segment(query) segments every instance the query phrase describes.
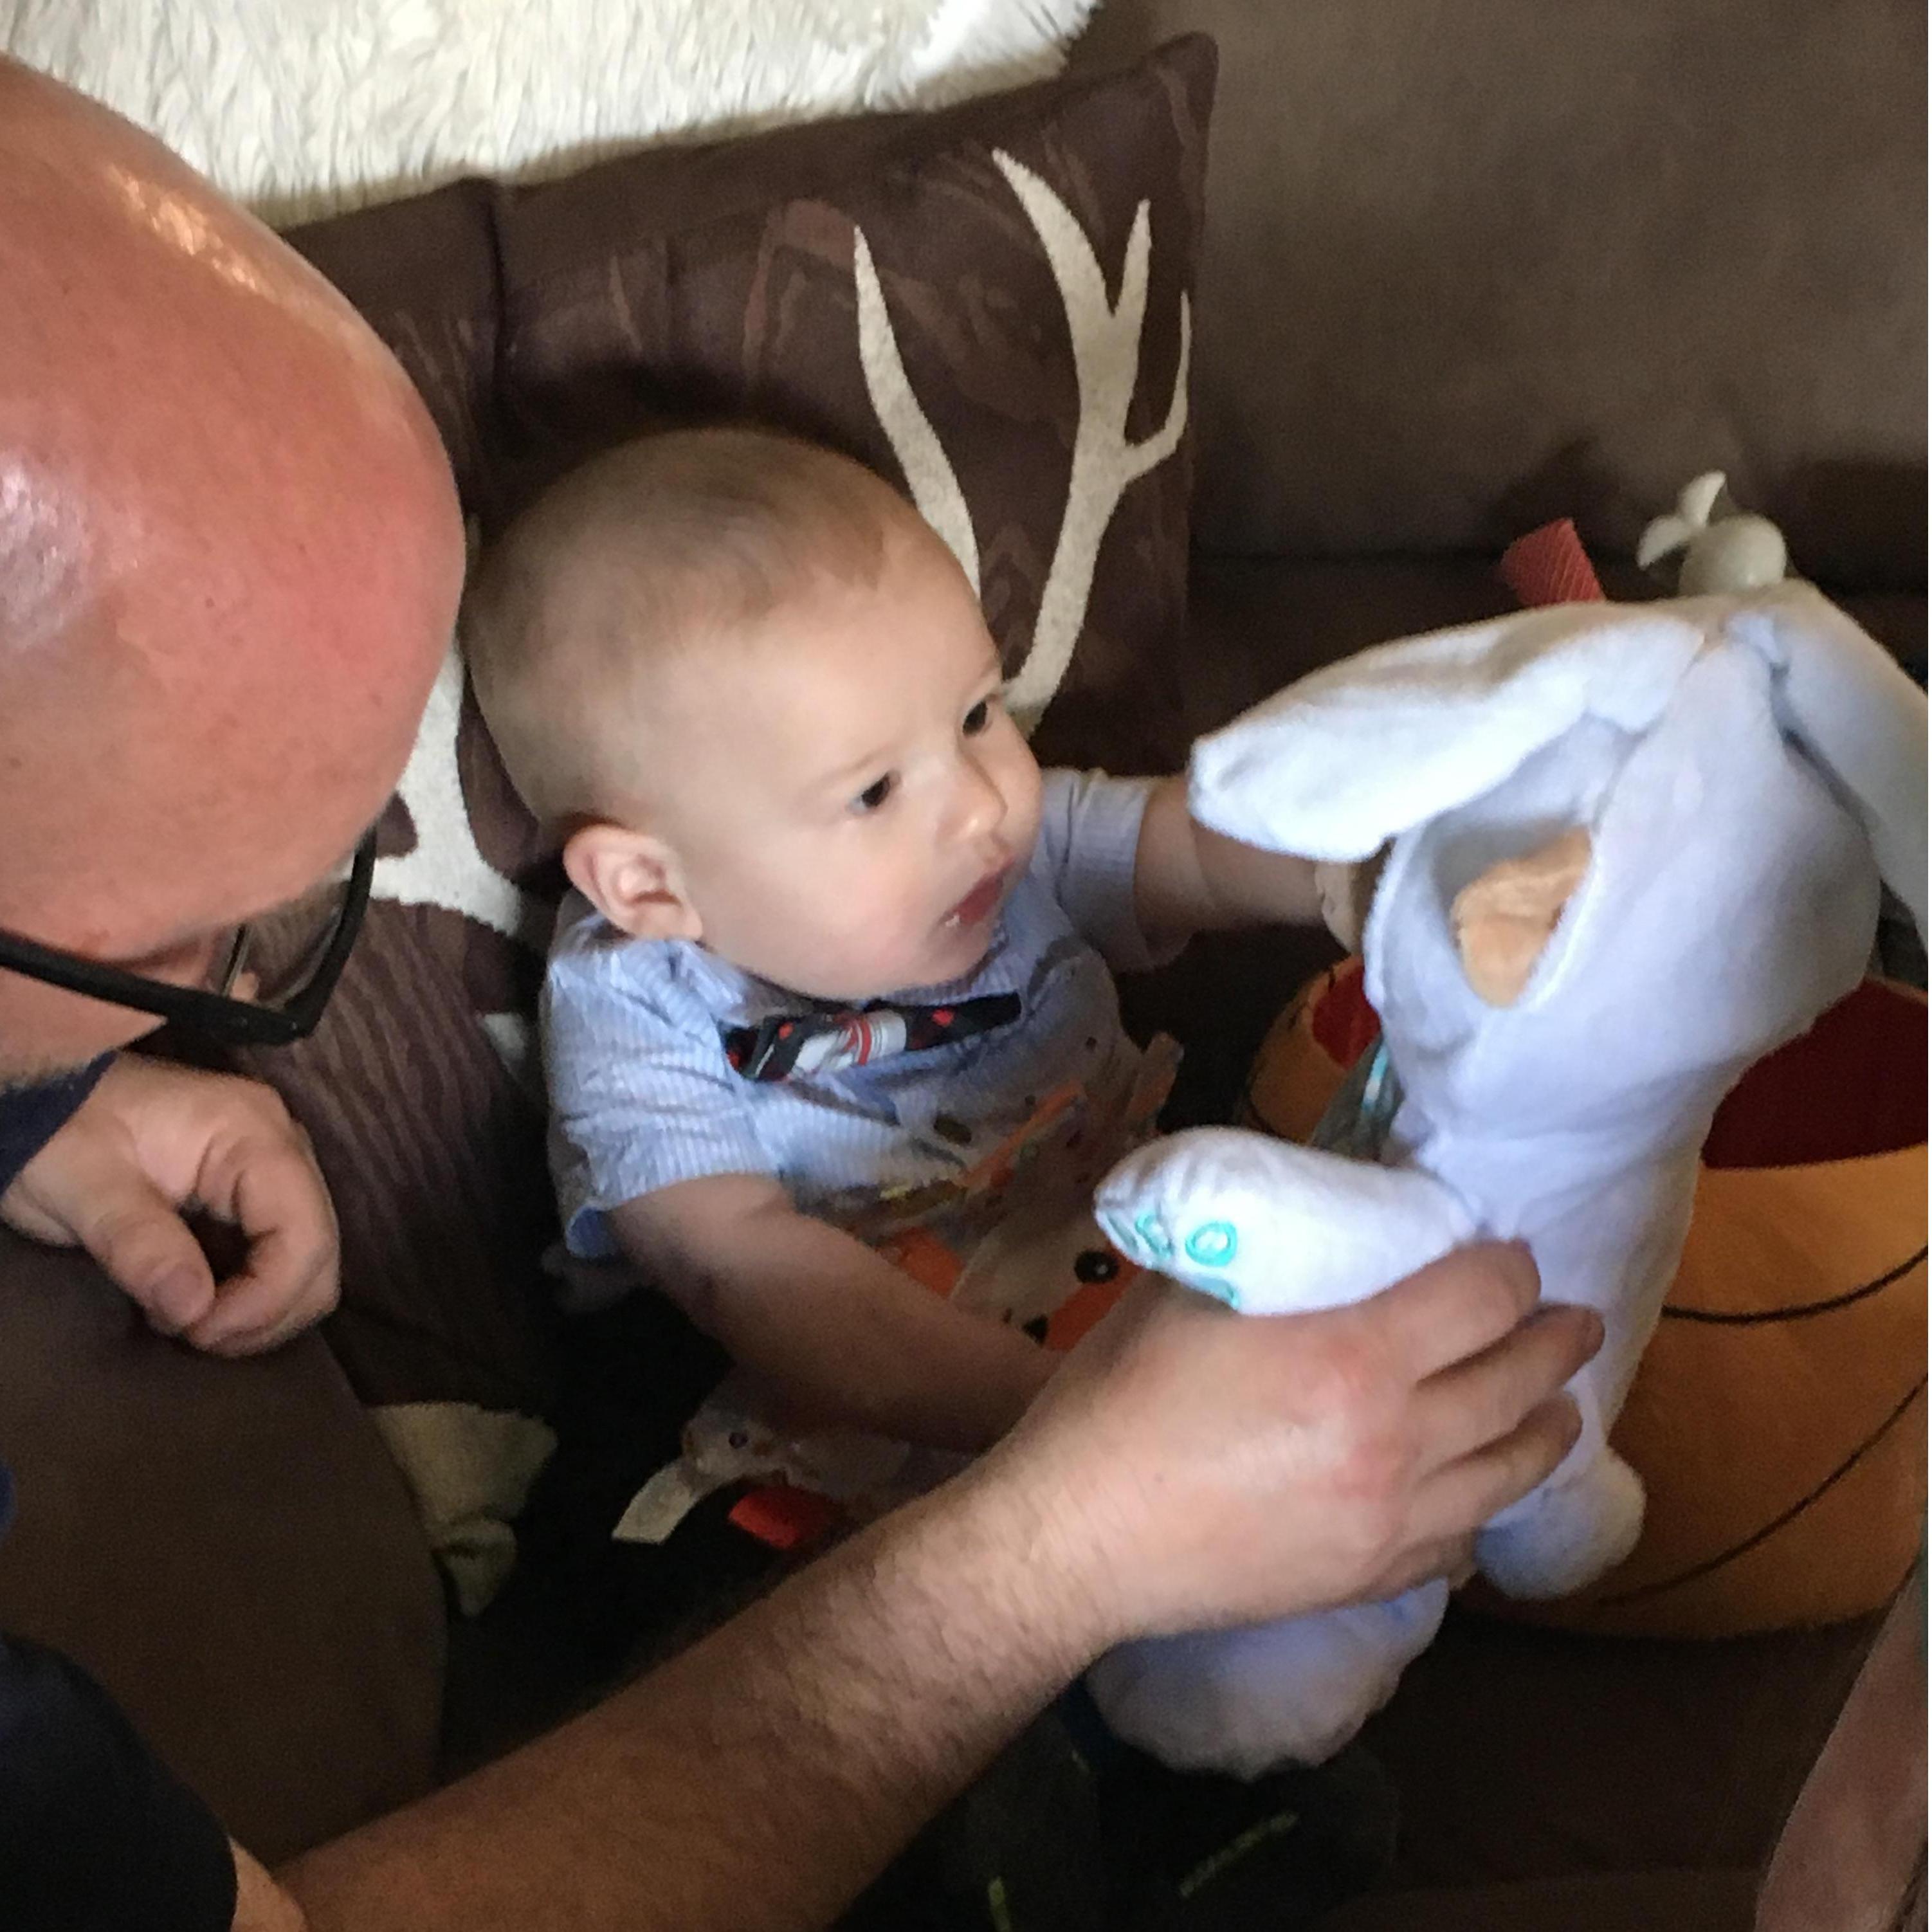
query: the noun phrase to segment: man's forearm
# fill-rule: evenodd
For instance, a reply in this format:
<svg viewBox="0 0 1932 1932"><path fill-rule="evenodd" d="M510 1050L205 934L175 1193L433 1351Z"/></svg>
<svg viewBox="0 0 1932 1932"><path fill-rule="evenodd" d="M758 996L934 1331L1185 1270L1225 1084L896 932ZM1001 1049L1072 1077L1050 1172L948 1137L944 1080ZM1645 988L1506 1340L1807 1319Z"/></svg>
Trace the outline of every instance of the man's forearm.
<svg viewBox="0 0 1932 1932"><path fill-rule="evenodd" d="M1101 1645L1079 1581L1059 1568L1022 1490L968 1475L839 1548L691 1651L560 1730L429 1799L308 1855L282 1875L317 1932L776 1932L824 1925Z"/></svg>
<svg viewBox="0 0 1932 1932"><path fill-rule="evenodd" d="M436 1796L304 1857L284 1876L318 1932L802 1932L826 1922L1042 1704L1102 1648L1130 1636L1264 1619L1391 1594L1463 1562L1475 1527L1550 1473L1576 1439L1576 1409L1556 1394L1601 1340L1601 1324L1580 1311L1544 1305L1526 1253L1465 1250L1366 1303L1258 1321L1143 1282L1082 1343L1012 1434L964 1474L854 1538L686 1654L573 1723Z"/></svg>

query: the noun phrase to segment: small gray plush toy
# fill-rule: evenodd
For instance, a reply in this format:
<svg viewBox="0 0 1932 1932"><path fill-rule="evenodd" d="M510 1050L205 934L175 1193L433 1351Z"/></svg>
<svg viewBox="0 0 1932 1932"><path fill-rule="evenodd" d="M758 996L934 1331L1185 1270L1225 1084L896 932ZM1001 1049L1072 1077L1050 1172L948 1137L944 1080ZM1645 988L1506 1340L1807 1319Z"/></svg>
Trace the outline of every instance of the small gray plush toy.
<svg viewBox="0 0 1932 1932"><path fill-rule="evenodd" d="M1676 512L1652 520L1641 535L1635 557L1639 566L1660 578L1680 596L1748 592L1774 585L1786 575L1787 549L1778 526L1764 518L1743 512L1730 495L1724 472L1712 470L1696 477L1681 491Z"/></svg>

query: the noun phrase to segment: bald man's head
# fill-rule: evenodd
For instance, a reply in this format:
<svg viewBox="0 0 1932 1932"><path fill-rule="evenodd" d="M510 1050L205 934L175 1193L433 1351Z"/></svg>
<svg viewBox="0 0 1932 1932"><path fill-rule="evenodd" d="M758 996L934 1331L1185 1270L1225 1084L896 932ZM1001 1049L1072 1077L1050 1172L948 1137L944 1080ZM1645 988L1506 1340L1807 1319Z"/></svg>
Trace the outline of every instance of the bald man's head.
<svg viewBox="0 0 1932 1932"><path fill-rule="evenodd" d="M341 298L284 244L128 123L52 82L0 60L0 928L140 970L164 970L202 932L233 923L298 894L350 847L394 786L448 635L460 582L462 538L452 479L431 424L400 368ZM145 1030L148 1021L0 973L0 1082L81 1059Z"/></svg>

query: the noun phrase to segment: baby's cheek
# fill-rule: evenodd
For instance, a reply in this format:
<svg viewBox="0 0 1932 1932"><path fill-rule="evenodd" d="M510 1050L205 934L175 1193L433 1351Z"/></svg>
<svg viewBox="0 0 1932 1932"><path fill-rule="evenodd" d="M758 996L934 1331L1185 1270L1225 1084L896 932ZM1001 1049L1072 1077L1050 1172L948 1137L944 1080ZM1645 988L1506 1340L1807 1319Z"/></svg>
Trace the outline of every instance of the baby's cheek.
<svg viewBox="0 0 1932 1932"><path fill-rule="evenodd" d="M1009 721L1012 742L1007 784L1010 813L1016 818L1030 820L1036 825L1040 812L1043 782L1040 768L1029 746Z"/></svg>

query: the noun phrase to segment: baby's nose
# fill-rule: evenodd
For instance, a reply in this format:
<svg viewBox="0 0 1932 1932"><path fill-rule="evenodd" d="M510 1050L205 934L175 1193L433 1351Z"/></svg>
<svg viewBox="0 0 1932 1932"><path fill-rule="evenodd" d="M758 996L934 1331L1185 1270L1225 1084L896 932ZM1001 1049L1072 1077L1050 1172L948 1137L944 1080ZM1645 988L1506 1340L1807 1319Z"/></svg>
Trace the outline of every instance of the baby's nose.
<svg viewBox="0 0 1932 1932"><path fill-rule="evenodd" d="M975 760L969 758L964 761L957 799L956 823L959 836L967 839L983 837L997 829L1006 814L1006 796L992 776Z"/></svg>

